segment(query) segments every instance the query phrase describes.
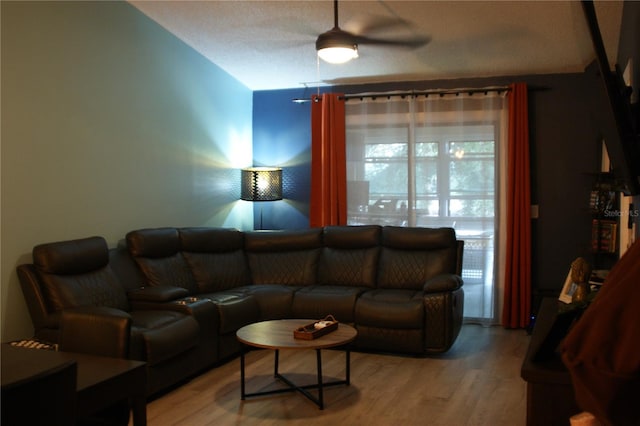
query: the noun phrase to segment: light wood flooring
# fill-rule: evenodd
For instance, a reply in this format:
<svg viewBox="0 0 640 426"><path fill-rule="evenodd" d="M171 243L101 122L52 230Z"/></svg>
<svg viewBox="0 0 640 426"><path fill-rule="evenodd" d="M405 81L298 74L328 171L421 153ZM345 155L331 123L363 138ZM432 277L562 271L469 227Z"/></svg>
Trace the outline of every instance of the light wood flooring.
<svg viewBox="0 0 640 426"><path fill-rule="evenodd" d="M530 337L522 330L506 330L500 327L483 327L476 325L465 325L452 349L444 355L433 357L415 357L355 352L351 353L351 385L325 388L325 410L320 409L298 393L287 393L240 400L240 360L236 358L197 377L148 404L148 425L153 426L184 425L304 425L359 425L376 426L399 425L460 426L465 425L516 426L525 425L526 399L526 384L520 377L520 369ZM273 351L257 350L247 353L247 393L279 387L273 377ZM315 351L280 351L280 372L298 383L313 383L315 379ZM322 355L325 381L344 378L345 360L342 351L325 350Z"/></svg>

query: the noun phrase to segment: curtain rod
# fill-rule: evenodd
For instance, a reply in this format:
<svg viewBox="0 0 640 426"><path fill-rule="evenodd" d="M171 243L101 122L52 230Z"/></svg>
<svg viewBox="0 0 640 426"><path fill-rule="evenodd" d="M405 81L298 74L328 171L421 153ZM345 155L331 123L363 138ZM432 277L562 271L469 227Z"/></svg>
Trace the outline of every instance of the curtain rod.
<svg viewBox="0 0 640 426"><path fill-rule="evenodd" d="M484 88L448 89L417 90L404 92L403 91L391 92L371 92L356 94L347 94L340 97L342 100L370 98L400 96L400 97L415 96L415 97L423 95L427 96L433 94L443 96L449 94L467 94L472 95L475 93L482 93L511 91L510 86L491 86ZM528 85L527 87L529 92L547 91L551 88L544 86L538 86ZM299 104L310 102L312 98L296 98L291 101ZM319 96L312 99L316 102L321 101L321 97Z"/></svg>
<svg viewBox="0 0 640 426"><path fill-rule="evenodd" d="M436 89L420 91L394 92L371 92L356 94L347 94L339 98L346 100L353 99L357 99L385 97L389 98L394 97L414 97L434 95L444 96L450 94L454 94L457 96L461 94L465 94L472 95L476 93L481 93L486 94L490 92L507 92L511 90L508 86L490 86L492 87L478 88L439 89Z"/></svg>

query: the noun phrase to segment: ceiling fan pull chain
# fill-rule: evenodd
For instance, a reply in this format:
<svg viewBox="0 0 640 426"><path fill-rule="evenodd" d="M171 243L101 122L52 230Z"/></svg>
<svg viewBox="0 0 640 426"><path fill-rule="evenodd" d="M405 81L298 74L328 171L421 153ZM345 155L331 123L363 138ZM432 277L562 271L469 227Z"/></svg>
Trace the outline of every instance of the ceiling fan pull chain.
<svg viewBox="0 0 640 426"><path fill-rule="evenodd" d="M316 72L317 70L317 76L316 81L318 82L316 87L317 89L317 96L319 99L320 95L320 58L317 54L316 56L317 62Z"/></svg>

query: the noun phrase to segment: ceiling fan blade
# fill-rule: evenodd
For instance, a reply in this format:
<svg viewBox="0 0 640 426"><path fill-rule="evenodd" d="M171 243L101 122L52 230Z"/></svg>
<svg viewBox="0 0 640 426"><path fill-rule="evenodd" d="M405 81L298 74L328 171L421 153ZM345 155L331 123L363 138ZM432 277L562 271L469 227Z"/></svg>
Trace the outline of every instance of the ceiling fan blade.
<svg viewBox="0 0 640 426"><path fill-rule="evenodd" d="M357 45L376 45L400 47L414 49L425 45L430 41L430 37L423 36L419 36L399 38L380 38L364 36L354 32L342 30L339 26L338 7L338 0L334 0L334 28L319 35L315 44L320 57L334 63L344 63L343 57L339 62L333 59L328 59L323 57L325 51L331 48L340 48L344 50L356 52L355 57L357 57ZM370 21L369 29L376 26L389 28L391 26L402 25L409 26L408 22L393 13L394 19L378 19Z"/></svg>
<svg viewBox="0 0 640 426"><path fill-rule="evenodd" d="M395 29L399 27L408 27L411 25L405 20L398 17L392 17L392 18L376 15L370 15L365 19L359 18L351 20L344 25L345 30L358 34L371 34Z"/></svg>
<svg viewBox="0 0 640 426"><path fill-rule="evenodd" d="M423 46L427 44L431 41L431 37L421 36L401 39L382 39L374 38L363 36L355 36L356 42L360 44L379 45L394 46L410 48L418 48Z"/></svg>

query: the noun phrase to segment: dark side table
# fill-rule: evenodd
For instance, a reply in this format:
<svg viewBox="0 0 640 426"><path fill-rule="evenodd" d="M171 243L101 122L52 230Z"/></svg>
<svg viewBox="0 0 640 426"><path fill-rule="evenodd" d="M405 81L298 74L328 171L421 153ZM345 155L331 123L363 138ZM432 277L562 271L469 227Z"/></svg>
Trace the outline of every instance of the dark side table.
<svg viewBox="0 0 640 426"><path fill-rule="evenodd" d="M549 350L543 358L539 354L541 348L552 331L558 313L559 301L554 298L545 298L542 302L538 313L527 353L521 368L521 376L527 383L527 407L526 422L527 426L541 426L568 425L570 417L582 411L576 403L570 375L558 354Z"/></svg>
<svg viewBox="0 0 640 426"><path fill-rule="evenodd" d="M75 390L77 417L87 417L126 398L130 401L134 426L146 426L146 371L144 362L131 360L102 357L77 353L15 347L8 344L1 344L1 378L2 390L14 388L45 373L50 370L75 363L77 367L77 378ZM25 406L36 410L37 401L25 401ZM3 405L3 411L8 408Z"/></svg>

